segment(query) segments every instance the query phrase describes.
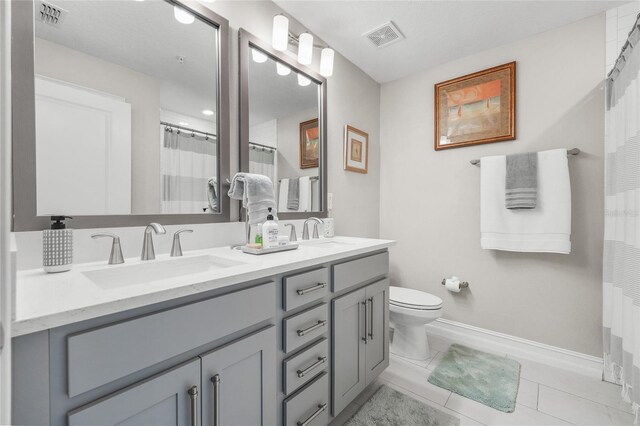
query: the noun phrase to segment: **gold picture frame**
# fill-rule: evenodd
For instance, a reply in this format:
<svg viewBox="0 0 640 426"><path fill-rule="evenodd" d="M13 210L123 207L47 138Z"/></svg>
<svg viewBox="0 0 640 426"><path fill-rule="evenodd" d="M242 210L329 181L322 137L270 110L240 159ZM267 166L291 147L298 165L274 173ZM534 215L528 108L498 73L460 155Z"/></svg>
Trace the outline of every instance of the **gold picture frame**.
<svg viewBox="0 0 640 426"><path fill-rule="evenodd" d="M303 169L319 167L320 144L318 120L317 118L300 123L300 168Z"/></svg>
<svg viewBox="0 0 640 426"><path fill-rule="evenodd" d="M349 125L346 125L344 135L344 170L356 172L365 174L368 173L368 159L369 155L368 144L368 134L365 132Z"/></svg>
<svg viewBox="0 0 640 426"><path fill-rule="evenodd" d="M434 149L439 150L512 140L516 139L516 62L511 62L439 83L434 85L435 126Z"/></svg>

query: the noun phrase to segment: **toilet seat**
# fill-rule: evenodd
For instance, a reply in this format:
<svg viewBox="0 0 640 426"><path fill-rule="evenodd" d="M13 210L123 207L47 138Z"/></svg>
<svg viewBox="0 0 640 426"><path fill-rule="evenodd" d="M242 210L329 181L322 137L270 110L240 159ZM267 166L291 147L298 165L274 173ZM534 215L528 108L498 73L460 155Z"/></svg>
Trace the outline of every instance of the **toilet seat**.
<svg viewBox="0 0 640 426"><path fill-rule="evenodd" d="M437 310L442 308L442 299L429 293L413 289L398 287L394 286L390 286L389 304L406 309L421 310Z"/></svg>

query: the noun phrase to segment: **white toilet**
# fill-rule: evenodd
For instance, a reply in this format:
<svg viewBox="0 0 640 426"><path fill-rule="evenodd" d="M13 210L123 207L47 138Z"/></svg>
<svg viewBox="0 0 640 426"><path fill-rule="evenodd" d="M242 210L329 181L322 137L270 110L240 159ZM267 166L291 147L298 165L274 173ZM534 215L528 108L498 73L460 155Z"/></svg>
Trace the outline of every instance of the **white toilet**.
<svg viewBox="0 0 640 426"><path fill-rule="evenodd" d="M430 358L430 351L426 334L425 325L442 316L442 299L431 294L417 290L406 288L391 286L389 299L390 307L390 325L394 329L392 342L390 346L391 353L406 358L423 361Z"/></svg>

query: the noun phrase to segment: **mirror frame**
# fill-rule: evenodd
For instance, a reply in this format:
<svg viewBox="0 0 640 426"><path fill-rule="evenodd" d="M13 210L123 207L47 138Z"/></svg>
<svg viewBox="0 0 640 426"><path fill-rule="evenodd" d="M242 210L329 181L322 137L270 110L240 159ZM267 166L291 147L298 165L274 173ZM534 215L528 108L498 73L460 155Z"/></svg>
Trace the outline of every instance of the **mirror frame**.
<svg viewBox="0 0 640 426"><path fill-rule="evenodd" d="M13 191L12 195L13 209L12 232L48 229L50 222L49 216L37 216L35 106L34 71L34 43L35 39L34 10L35 1L13 1L12 6L12 62L11 69L13 77L12 94L13 101L12 114L12 124L13 128L12 145ZM220 223L230 221L230 200L223 189L230 173L230 161L229 78L229 21L195 0L164 0L171 6L178 5L186 9L205 22L217 28L218 69L217 88L217 132L219 148L219 172L220 212L216 214L145 214L74 216L69 224L72 229L144 226L154 221L165 225L182 224Z"/></svg>
<svg viewBox="0 0 640 426"><path fill-rule="evenodd" d="M284 63L295 71L303 74L319 85L319 122L321 146L319 164L321 203L321 210L313 212L278 213L278 220L288 220L305 219L311 217L327 218L328 214L327 207L327 173L328 169L327 164L327 79L307 66L298 64L295 58L283 52L276 51L267 43L241 28L239 32L240 98L240 171L249 172L249 67L251 59L251 48L256 47L274 60ZM278 187L276 184L274 190L277 194Z"/></svg>

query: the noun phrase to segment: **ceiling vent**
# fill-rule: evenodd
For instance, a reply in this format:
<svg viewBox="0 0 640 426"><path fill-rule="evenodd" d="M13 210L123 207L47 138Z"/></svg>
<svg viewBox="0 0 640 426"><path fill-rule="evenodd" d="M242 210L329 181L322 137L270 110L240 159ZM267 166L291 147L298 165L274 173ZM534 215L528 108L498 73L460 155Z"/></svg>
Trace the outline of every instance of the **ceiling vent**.
<svg viewBox="0 0 640 426"><path fill-rule="evenodd" d="M38 1L39 8L36 12L36 19L42 22L50 25L55 27L59 27L62 23L67 14L67 11L59 7L45 1Z"/></svg>
<svg viewBox="0 0 640 426"><path fill-rule="evenodd" d="M392 44L402 40L405 38L404 36L393 22L389 21L363 34L363 36L369 39L376 47L380 48L385 47Z"/></svg>

